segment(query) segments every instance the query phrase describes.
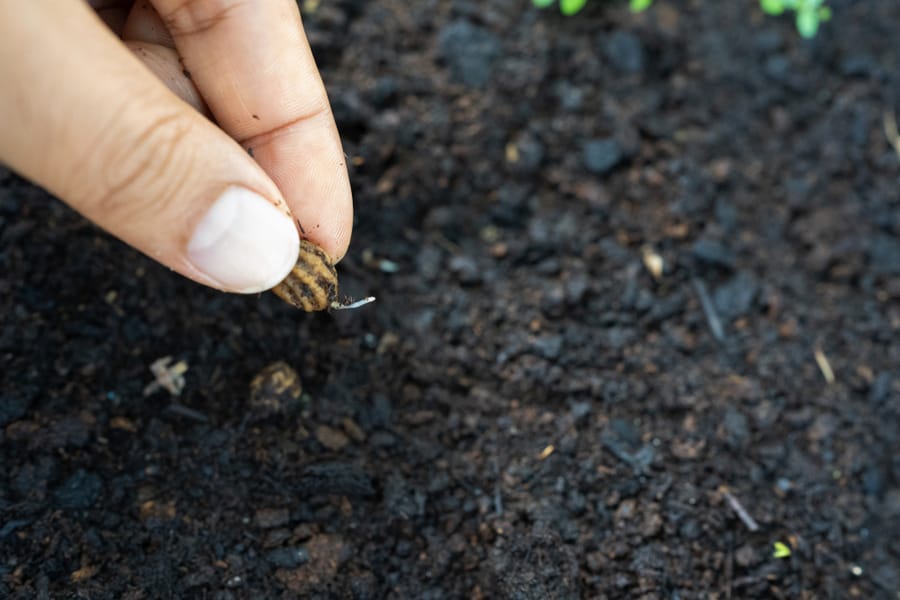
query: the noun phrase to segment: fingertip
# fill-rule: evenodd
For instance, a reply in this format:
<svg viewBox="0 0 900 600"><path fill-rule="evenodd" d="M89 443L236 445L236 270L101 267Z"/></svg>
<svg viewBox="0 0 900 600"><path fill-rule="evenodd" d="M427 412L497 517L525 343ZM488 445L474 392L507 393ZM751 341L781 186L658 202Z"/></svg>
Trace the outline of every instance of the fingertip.
<svg viewBox="0 0 900 600"><path fill-rule="evenodd" d="M299 236L290 217L262 196L248 189L231 185L212 204L196 225L187 246L186 252L190 264L214 286L224 290L240 293L256 293L272 288L286 277L295 264L299 253Z"/></svg>
<svg viewBox="0 0 900 600"><path fill-rule="evenodd" d="M335 263L340 262L345 256L348 250L352 234L352 208L351 214L346 223L342 222L338 224L331 230L331 235L322 245L323 249L333 258Z"/></svg>

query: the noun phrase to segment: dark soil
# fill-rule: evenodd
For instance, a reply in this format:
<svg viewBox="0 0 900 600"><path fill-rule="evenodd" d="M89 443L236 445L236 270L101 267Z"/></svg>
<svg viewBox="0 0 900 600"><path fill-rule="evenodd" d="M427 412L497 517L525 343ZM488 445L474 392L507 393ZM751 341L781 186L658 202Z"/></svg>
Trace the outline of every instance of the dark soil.
<svg viewBox="0 0 900 600"><path fill-rule="evenodd" d="M0 598L174 598L897 598L900 578L900 159L885 139L883 113L900 110L900 2L833 0L835 18L809 43L798 38L789 18L764 18L755 2L659 1L649 13L633 17L623 5L596 2L574 19L532 9L526 0L328 0L305 19L352 163L358 219L351 251L340 267L343 290L356 297L374 293L376 304L334 315L298 313L273 296L227 296L187 282L100 232L54 199L9 174L0 178ZM186 387L178 398L161 389L145 397L152 363L165 355L187 363ZM793 556L773 558L773 543L787 544ZM658 279L647 268L657 253L664 265ZM742 520L729 499L736 500L757 523ZM834 369L830 385L814 356Z"/></svg>

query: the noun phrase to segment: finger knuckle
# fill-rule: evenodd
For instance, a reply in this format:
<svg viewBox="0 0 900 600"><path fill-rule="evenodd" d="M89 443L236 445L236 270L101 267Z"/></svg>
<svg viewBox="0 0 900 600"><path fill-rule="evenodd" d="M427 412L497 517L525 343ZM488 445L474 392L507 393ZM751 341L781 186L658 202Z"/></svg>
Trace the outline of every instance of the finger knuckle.
<svg viewBox="0 0 900 600"><path fill-rule="evenodd" d="M233 11L243 3L237 0L182 0L172 3L171 7L161 13L162 19L174 37L198 35L211 31L227 20Z"/></svg>
<svg viewBox="0 0 900 600"><path fill-rule="evenodd" d="M99 195L95 196L95 213L106 219L119 222L134 222L152 206L155 212L164 212L182 193L190 168L191 159L187 140L195 126L191 118L178 111L158 114L145 120L138 130L125 133L119 136L116 146L119 150L100 153L112 159L104 162Z"/></svg>

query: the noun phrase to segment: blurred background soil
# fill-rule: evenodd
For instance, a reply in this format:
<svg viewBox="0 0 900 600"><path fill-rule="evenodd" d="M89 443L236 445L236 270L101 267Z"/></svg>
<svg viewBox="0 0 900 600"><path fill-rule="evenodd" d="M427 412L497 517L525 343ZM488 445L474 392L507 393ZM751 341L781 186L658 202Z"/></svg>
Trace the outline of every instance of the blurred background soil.
<svg viewBox="0 0 900 600"><path fill-rule="evenodd" d="M660 1L645 14L631 15L624 4L594 1L576 18L533 9L527 0L325 0L305 3L305 21L348 153L358 212L353 244L339 269L344 293L379 297L370 307L331 315L298 313L273 296L227 296L188 282L110 238L40 190L5 172L0 182L0 598L170 598L897 598L900 584L900 157L884 135L883 116L900 111L900 2L830 1L835 14L812 42L799 39L789 18L764 17L756 2ZM178 396L154 383L153 363L185 379ZM776 541L792 551L788 558L773 558Z"/></svg>

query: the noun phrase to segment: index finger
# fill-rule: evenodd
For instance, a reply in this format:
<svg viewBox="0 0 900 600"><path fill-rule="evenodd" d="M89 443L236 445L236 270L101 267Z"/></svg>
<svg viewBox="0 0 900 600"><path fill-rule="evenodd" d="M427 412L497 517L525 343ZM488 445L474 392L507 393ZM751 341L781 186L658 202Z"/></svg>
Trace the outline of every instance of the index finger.
<svg viewBox="0 0 900 600"><path fill-rule="evenodd" d="M300 225L301 234L321 246L335 259L342 257L348 245L352 226L352 200L343 151L324 87L303 30L299 12L295 0L271 0L252 2L236 0L150 0L171 33L186 68L219 125L249 151L278 186Z"/></svg>

